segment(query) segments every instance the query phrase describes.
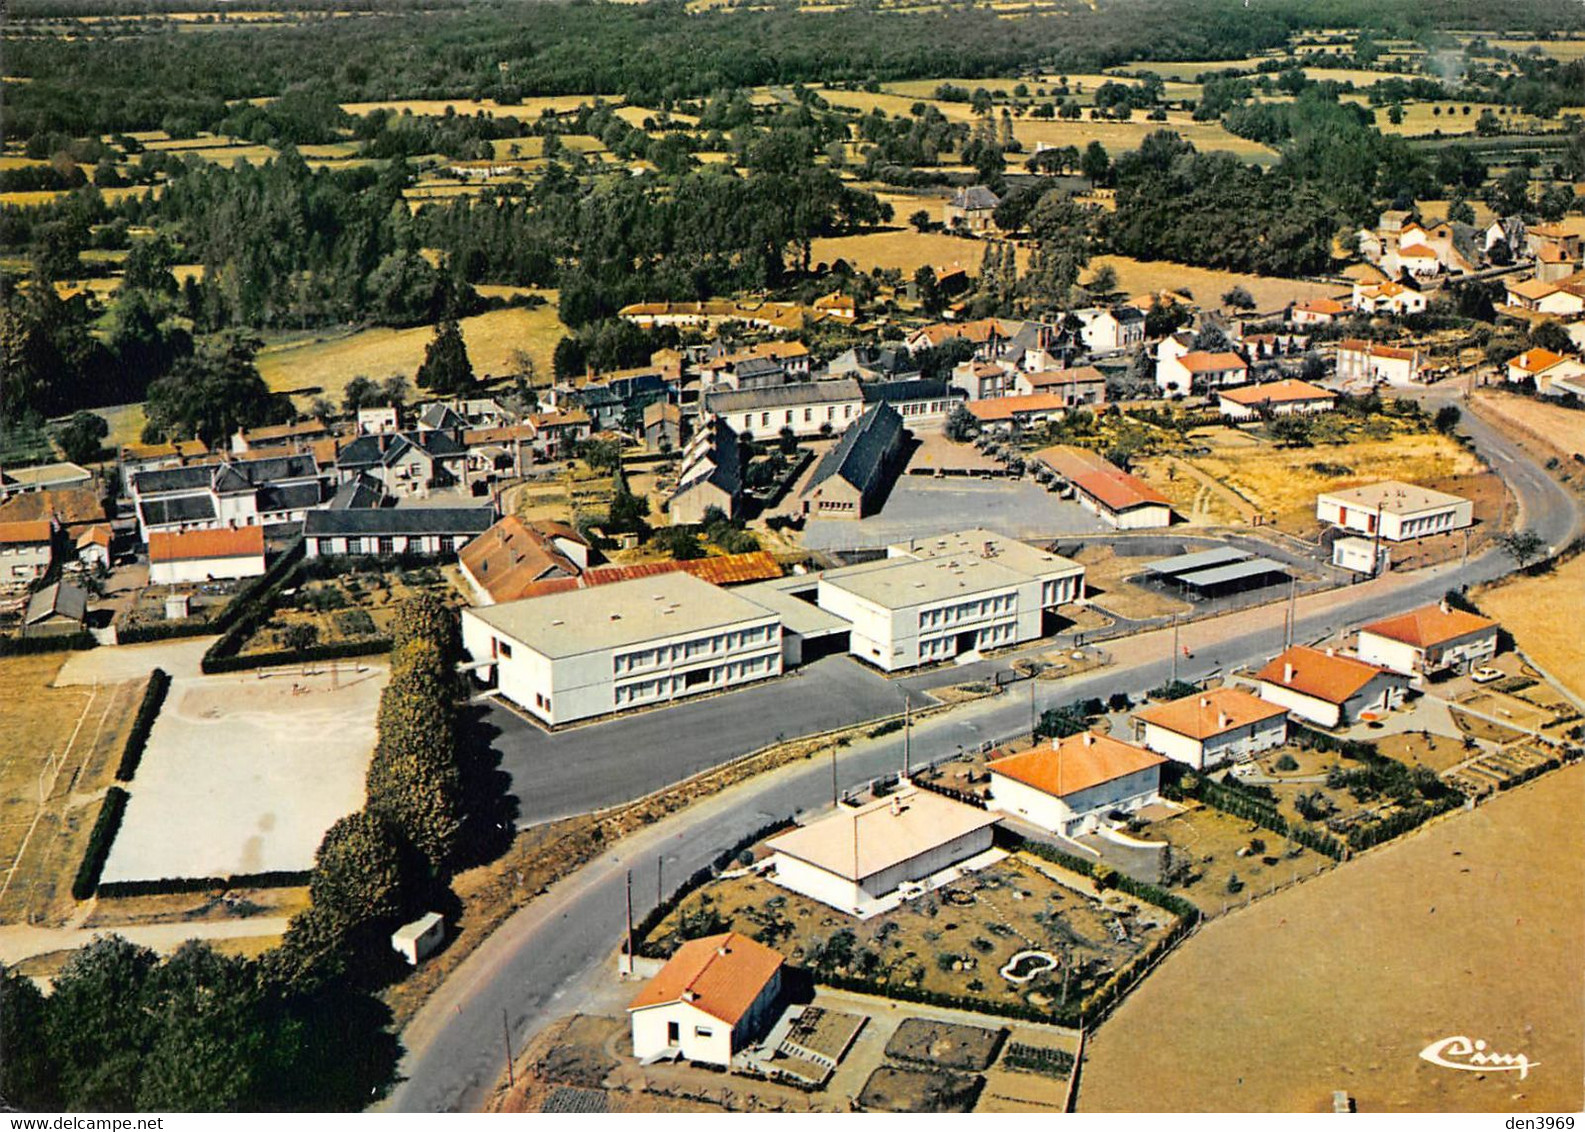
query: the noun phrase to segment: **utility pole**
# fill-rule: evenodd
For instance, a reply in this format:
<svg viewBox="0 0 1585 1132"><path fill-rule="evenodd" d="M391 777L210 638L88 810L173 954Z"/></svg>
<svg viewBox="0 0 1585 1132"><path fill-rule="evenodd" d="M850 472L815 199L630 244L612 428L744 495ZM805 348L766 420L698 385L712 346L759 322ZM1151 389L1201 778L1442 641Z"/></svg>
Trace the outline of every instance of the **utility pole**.
<svg viewBox="0 0 1585 1132"><path fill-rule="evenodd" d="M830 747L831 755L831 779L833 807L839 805L839 795L837 761L837 749L834 743Z"/></svg>
<svg viewBox="0 0 1585 1132"><path fill-rule="evenodd" d="M911 741L911 697L905 691L904 734L903 761L902 776L905 780L909 777L910 769Z"/></svg>
<svg viewBox="0 0 1585 1132"><path fill-rule="evenodd" d="M630 868L626 874L626 928L627 952L630 971L634 957L634 938L632 892L632 872Z"/></svg>
<svg viewBox="0 0 1585 1132"><path fill-rule="evenodd" d="M1030 675L1030 727L1032 740L1034 738L1038 725L1038 716L1036 700L1036 676Z"/></svg>
<svg viewBox="0 0 1585 1132"><path fill-rule="evenodd" d="M656 906L659 907L663 901L663 882L664 860L664 853L660 853L657 858L657 887Z"/></svg>
<svg viewBox="0 0 1585 1132"><path fill-rule="evenodd" d="M1285 649L1292 646L1295 633L1296 621L1296 579L1290 576L1290 591L1287 615L1287 630L1285 636Z"/></svg>
<svg viewBox="0 0 1585 1132"><path fill-rule="evenodd" d="M509 1082L509 1087L515 1086L515 1073L514 1069L507 1010L503 1007L502 1011L503 1027L503 1033Z"/></svg>
<svg viewBox="0 0 1585 1132"><path fill-rule="evenodd" d="M1176 684L1178 676L1179 631L1177 614L1172 615L1172 629L1173 633L1171 655L1171 682Z"/></svg>

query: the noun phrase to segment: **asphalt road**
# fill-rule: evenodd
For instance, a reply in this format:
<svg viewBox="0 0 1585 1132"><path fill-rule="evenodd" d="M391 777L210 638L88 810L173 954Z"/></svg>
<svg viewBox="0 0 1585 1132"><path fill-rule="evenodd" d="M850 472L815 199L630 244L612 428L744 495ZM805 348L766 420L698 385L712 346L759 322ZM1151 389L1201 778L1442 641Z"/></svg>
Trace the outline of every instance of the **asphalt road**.
<svg viewBox="0 0 1585 1132"><path fill-rule="evenodd" d="M641 916L654 902L656 861L664 855L666 876L680 880L710 861L720 849L773 819L831 804L831 765L819 759L759 776L630 837L509 919L441 986L403 1034L408 1052L400 1068L406 1078L380 1107L403 1112L477 1110L502 1072L503 1010L515 1046L569 1008L582 987L613 977L609 964L622 929L626 870L634 869L634 913ZM1464 562L1302 598L1297 607L1296 640L1311 640L1433 600L1451 587L1488 580L1511 569L1511 561L1495 549ZM1463 426L1519 495L1521 524L1559 548L1582 530L1579 505L1496 431L1467 415ZM1178 676L1191 680L1264 660L1282 649L1281 605L1187 625L1181 638L1194 657L1180 661ZM936 715L914 728L913 750L920 761L952 753L959 747L1025 732L1031 711L1026 684L1015 691ZM1112 691L1141 692L1172 675L1171 633L1164 630L1113 643L1115 666L1053 686L1036 685L1036 710ZM902 738L896 735L854 744L840 753L839 780L846 788L900 767Z"/></svg>
<svg viewBox="0 0 1585 1132"><path fill-rule="evenodd" d="M492 740L519 804L517 819L520 828L625 802L757 749L797 735L833 729L902 712L905 690L845 655L827 657L773 682L551 734L497 703L487 709L486 726L499 732ZM916 694L914 705L929 701Z"/></svg>

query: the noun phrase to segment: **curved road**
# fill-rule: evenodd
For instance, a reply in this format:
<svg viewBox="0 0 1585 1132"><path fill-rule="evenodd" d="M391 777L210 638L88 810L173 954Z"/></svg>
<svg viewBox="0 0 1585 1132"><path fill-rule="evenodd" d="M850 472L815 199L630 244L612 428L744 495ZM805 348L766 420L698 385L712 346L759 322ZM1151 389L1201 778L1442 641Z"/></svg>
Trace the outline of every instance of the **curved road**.
<svg viewBox="0 0 1585 1132"><path fill-rule="evenodd" d="M477 948L433 995L404 1032L403 1080L380 1108L399 1111L470 1111L479 1109L502 1074L502 1011L506 1012L514 1049L577 1000L578 992L614 976L612 953L620 939L624 917L626 872L634 871L635 918L654 905L656 859L664 855L666 877L685 878L729 844L773 820L831 804L831 764L822 757L756 777L630 836L514 915ZM1305 597L1297 602L1295 640L1308 641L1434 600L1450 588L1490 580L1512 570L1511 560L1492 548L1468 560ZM1461 425L1520 501L1517 526L1534 531L1559 550L1585 529L1581 505L1495 429L1467 412ZM1179 676L1192 680L1265 660L1282 649L1284 608L1280 604L1182 626L1179 634L1193 656L1179 665ZM1116 691L1136 693L1163 683L1171 674L1171 631L1160 630L1108 643L1115 657L1112 668L1046 686L1034 685L1037 710ZM958 748L1027 732L1031 709L1027 683L1013 692L939 713L913 728L912 749L920 762L953 752ZM838 773L844 788L899 769L903 753L900 735L856 743L840 752ZM1426 398L1432 408L1452 398L1431 393Z"/></svg>

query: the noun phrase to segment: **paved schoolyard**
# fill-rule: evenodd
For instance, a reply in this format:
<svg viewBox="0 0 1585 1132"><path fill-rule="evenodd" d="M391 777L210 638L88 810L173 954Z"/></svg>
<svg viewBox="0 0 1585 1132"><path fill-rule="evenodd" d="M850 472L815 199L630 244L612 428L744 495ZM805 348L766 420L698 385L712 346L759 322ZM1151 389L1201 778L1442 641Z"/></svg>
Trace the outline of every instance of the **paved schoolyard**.
<svg viewBox="0 0 1585 1132"><path fill-rule="evenodd" d="M54 687L117 682L145 678L156 667L162 668L174 678L199 676L201 658L217 636L202 636L139 645L105 646L71 653L55 678Z"/></svg>
<svg viewBox="0 0 1585 1132"><path fill-rule="evenodd" d="M284 669L262 679L258 673L174 680L132 784L126 815L103 872L105 882L180 877L217 877L309 869L322 834L335 820L363 806L365 775L375 739L374 716L387 673L382 665L345 666L337 675L338 689L332 691L330 673L308 676Z"/></svg>
<svg viewBox="0 0 1585 1132"><path fill-rule="evenodd" d="M1098 518L1075 503L1062 500L1031 482L1002 479L983 480L979 478L900 476L879 514L862 520L809 520L800 541L811 550L839 550L875 547L976 527L986 527L1018 539L1111 531Z"/></svg>
<svg viewBox="0 0 1585 1132"><path fill-rule="evenodd" d="M845 656L826 657L785 677L736 691L549 734L499 703L489 706L484 725L497 732L492 741L519 805L518 823L523 827L628 801L780 740L895 714L903 709L905 690ZM913 696L915 707L932 701L921 695Z"/></svg>

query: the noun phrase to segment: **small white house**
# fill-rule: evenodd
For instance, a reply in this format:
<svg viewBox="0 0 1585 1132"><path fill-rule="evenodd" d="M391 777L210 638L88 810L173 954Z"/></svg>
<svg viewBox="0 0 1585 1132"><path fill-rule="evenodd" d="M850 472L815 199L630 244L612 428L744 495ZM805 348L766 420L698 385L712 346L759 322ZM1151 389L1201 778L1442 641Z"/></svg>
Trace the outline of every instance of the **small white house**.
<svg viewBox="0 0 1585 1132"><path fill-rule="evenodd" d="M894 906L904 886L916 885L992 850L994 814L906 784L889 795L856 808L843 805L829 816L781 835L767 843L772 853L773 879L782 886L861 919Z"/></svg>
<svg viewBox="0 0 1585 1132"><path fill-rule="evenodd" d="M262 575L266 568L264 532L262 526L241 527L175 532L154 531L148 535L150 584L192 583L215 579L233 579Z"/></svg>
<svg viewBox="0 0 1585 1132"><path fill-rule="evenodd" d="M1160 771L1166 760L1158 754L1105 735L1085 731L1059 740L1041 741L1028 750L995 758L989 764L991 805L995 810L1020 816L1045 829L1071 838L1095 830L1114 810L1130 814L1159 799Z"/></svg>
<svg viewBox="0 0 1585 1132"><path fill-rule="evenodd" d="M775 1020L785 961L779 953L740 934L730 932L686 941L628 1006L634 1055L641 1062L669 1057L728 1067L735 1053L752 1043Z"/></svg>
<svg viewBox="0 0 1585 1132"><path fill-rule="evenodd" d="M1401 705L1409 685L1408 677L1355 658L1338 655L1333 651L1294 645L1269 663L1256 674L1260 697L1285 708L1297 716L1328 728L1349 726L1367 713L1384 713Z"/></svg>
<svg viewBox="0 0 1585 1132"><path fill-rule="evenodd" d="M402 926L391 937L392 948L404 956L410 965L416 966L436 950L445 939L445 924L443 916L436 912L431 912L418 919Z"/></svg>
<svg viewBox="0 0 1585 1132"><path fill-rule="evenodd" d="M1335 377L1338 382L1346 386L1373 386L1381 384L1397 387L1413 386L1420 378L1421 356L1417 348L1402 348L1355 339L1344 339L1337 344Z"/></svg>
<svg viewBox="0 0 1585 1132"><path fill-rule="evenodd" d="M1274 417L1330 412L1335 408L1337 396L1333 391L1300 380L1285 379L1224 390L1218 394L1218 409L1223 418L1239 422L1259 419L1263 415Z"/></svg>
<svg viewBox="0 0 1585 1132"><path fill-rule="evenodd" d="M1495 620L1458 609L1443 601L1363 626L1359 633L1357 650L1361 659L1418 679L1446 672L1463 673L1495 656L1497 650L1499 625Z"/></svg>
<svg viewBox="0 0 1585 1132"><path fill-rule="evenodd" d="M1386 571L1390 562L1390 552L1387 547L1378 546L1374 539L1350 536L1336 539L1333 544L1331 561L1333 565L1359 573L1375 576Z"/></svg>
<svg viewBox="0 0 1585 1132"><path fill-rule="evenodd" d="M1287 742L1287 710L1238 688L1224 687L1149 707L1135 714L1135 739L1149 749L1200 771L1227 762L1244 761Z"/></svg>
<svg viewBox="0 0 1585 1132"><path fill-rule="evenodd" d="M1319 494L1317 498L1317 518L1322 522L1344 530L1393 542L1397 542L1464 529L1473 525L1473 505L1470 500L1447 493L1397 481L1385 481L1349 489Z"/></svg>

